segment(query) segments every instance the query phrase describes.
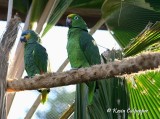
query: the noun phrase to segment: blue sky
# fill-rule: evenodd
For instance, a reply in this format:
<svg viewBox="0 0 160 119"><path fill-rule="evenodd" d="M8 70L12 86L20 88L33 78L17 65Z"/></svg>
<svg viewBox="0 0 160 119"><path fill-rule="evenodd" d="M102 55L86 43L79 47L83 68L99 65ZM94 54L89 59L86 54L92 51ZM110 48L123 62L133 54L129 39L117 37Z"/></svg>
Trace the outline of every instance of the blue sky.
<svg viewBox="0 0 160 119"><path fill-rule="evenodd" d="M42 39L42 44L47 50L51 67L51 71L54 72L52 71L56 72L59 67L64 61L67 57L66 47L67 41L67 36L68 28L64 27L58 27L54 26ZM24 92L20 92L16 93L16 95L12 105L11 110L8 116L8 119L23 119L26 114L26 110L28 110L32 105L36 98L37 98L38 94L36 91L22 91ZM119 46L114 39L110 34L108 31L101 30L97 30L93 36L98 45L101 45L99 46L100 53L101 53L106 50L105 48L111 49L113 48L117 49L121 48ZM50 106L47 104L43 105L41 103L37 110L45 112L46 111L50 109ZM4 32L6 23L0 21L1 28L0 33L0 35L1 37ZM73 85L69 86L66 86L65 88L66 90L71 92L75 90L75 86ZM20 28L18 38L17 36L17 41L15 44L13 52L15 50L17 42L19 41L19 38L22 31L23 25L22 23ZM66 65L68 66L64 69L66 70L70 70L70 65ZM36 115L33 115L32 119L37 119ZM53 98L54 96L49 95L49 98ZM55 90L59 90L61 88L55 88ZM100 47L101 46L106 47L104 48ZM14 56L13 54L10 56Z"/></svg>

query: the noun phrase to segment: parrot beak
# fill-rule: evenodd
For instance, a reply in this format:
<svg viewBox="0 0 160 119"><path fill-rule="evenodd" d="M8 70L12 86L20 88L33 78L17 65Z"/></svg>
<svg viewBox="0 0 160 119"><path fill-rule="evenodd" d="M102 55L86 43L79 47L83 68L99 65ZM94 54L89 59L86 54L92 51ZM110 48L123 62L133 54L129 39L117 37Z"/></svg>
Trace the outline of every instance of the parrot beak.
<svg viewBox="0 0 160 119"><path fill-rule="evenodd" d="M71 19L67 17L66 21L66 25L67 27L71 27L72 20Z"/></svg>
<svg viewBox="0 0 160 119"><path fill-rule="evenodd" d="M21 44L23 42L27 42L27 40L25 36L21 36L20 38Z"/></svg>
<svg viewBox="0 0 160 119"><path fill-rule="evenodd" d="M31 34L22 34L21 38L20 39L21 42L27 42L28 39L29 41L30 35Z"/></svg>

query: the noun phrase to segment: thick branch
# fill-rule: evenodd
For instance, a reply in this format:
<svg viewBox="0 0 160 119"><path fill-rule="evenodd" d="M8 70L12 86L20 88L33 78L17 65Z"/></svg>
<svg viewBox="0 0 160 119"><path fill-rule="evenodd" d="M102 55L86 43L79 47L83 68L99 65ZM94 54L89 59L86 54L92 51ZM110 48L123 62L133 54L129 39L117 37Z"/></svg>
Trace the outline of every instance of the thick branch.
<svg viewBox="0 0 160 119"><path fill-rule="evenodd" d="M6 81L7 77L6 79L8 67L8 61L9 53L11 49L12 48L17 36L19 23L20 22L20 18L17 16L16 16L10 20L7 25L7 27L5 33L4 33L2 38L0 42L0 118L2 119L6 119L6 95L5 97L7 83Z"/></svg>
<svg viewBox="0 0 160 119"><path fill-rule="evenodd" d="M87 68L81 68L76 70L72 70L60 73L47 73L43 75L33 77L33 78L22 80L17 80L9 81L7 82L8 86L8 91L16 91L29 90L33 90L41 88L49 88L53 87L62 86L73 84L81 83L91 81L93 81L106 78L113 77L117 75L135 73L142 70L158 68L158 67L160 64L160 53L146 53L136 57L128 58L124 59L120 61L116 61L111 63L105 64L95 65L91 67Z"/></svg>

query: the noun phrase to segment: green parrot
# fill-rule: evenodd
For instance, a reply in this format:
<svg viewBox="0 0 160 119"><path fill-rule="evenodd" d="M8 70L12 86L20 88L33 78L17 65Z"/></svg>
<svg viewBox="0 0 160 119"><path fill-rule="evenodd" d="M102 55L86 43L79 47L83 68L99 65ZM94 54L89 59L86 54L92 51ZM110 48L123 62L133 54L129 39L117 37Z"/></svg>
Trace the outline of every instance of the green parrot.
<svg viewBox="0 0 160 119"><path fill-rule="evenodd" d="M46 72L47 72L48 55L45 48L41 45L40 44L40 37L39 39L38 34L31 30L27 30L23 32L21 36L20 41L25 43L24 50L24 59L25 69L27 73L28 77L32 77L36 75L37 74L42 74ZM41 103L44 104L46 102L48 94L50 91L50 89L45 89L46 88L42 89L37 90L42 94L41 97Z"/></svg>
<svg viewBox="0 0 160 119"><path fill-rule="evenodd" d="M98 47L97 46L95 41L92 36L88 33L87 26L87 25L83 19L79 15L75 14L70 14L69 16L68 14L66 21L66 25L69 27L68 36L67 48L68 58L73 69L84 67L88 67L92 65L99 64L101 63L101 61ZM78 115L83 115L82 117L78 117L84 119L86 116L82 114L79 113L78 110L86 110L86 107L87 105L92 103L93 97L95 92L98 87L98 82L96 81L93 82L89 82L85 84L86 83L78 84L76 86L76 94L75 103L77 108L75 112L77 116ZM85 99L89 101L84 101Z"/></svg>

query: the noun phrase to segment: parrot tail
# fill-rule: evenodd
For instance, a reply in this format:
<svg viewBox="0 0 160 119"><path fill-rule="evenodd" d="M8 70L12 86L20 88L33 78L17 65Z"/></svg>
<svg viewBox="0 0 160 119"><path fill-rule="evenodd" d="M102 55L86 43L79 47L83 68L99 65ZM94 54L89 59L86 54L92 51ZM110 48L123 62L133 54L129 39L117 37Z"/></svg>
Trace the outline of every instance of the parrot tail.
<svg viewBox="0 0 160 119"><path fill-rule="evenodd" d="M50 92L50 89L40 89L38 90L41 94L41 103L43 104L47 101L48 97L48 93Z"/></svg>
<svg viewBox="0 0 160 119"><path fill-rule="evenodd" d="M89 82L91 83L86 83L88 87L88 104L91 105L93 100L94 94L96 90L96 82Z"/></svg>

